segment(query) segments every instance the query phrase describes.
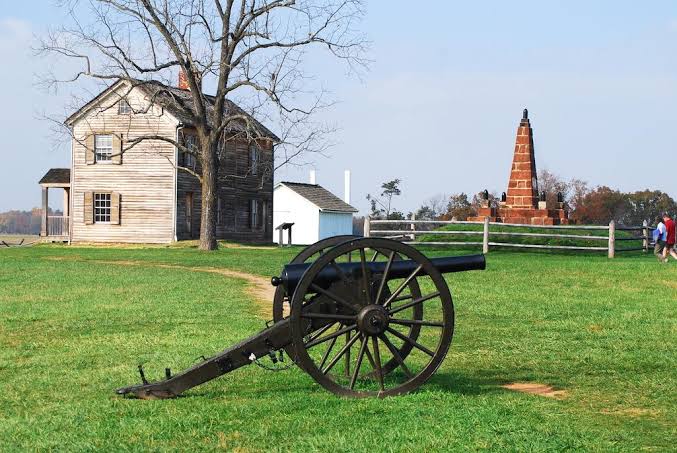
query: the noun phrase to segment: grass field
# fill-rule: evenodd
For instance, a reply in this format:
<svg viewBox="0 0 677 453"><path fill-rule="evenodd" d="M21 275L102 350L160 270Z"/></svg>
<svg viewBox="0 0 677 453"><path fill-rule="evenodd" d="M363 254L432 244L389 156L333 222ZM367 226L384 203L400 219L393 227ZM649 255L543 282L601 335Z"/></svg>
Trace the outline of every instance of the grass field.
<svg viewBox="0 0 677 453"><path fill-rule="evenodd" d="M190 248L94 248L58 246L37 246L0 250L0 450L100 450L379 451L484 450L521 451L583 450L588 451L672 451L677 443L677 349L676 344L677 264L660 265L653 257L638 253L611 260L601 256L491 252L486 271L448 275L456 309L456 332L449 355L437 374L415 394L382 400L346 400L327 393L298 368L274 374L253 366L232 373L173 400L147 401L118 398L112 389L137 382L136 365L144 361L150 378L160 378L166 365L178 370L261 329L265 320L244 281L198 270L207 267L227 268L270 277L299 250L227 248L207 254ZM501 385L516 382L544 383L564 392L557 399L506 390ZM185 268L161 267L166 263Z"/></svg>

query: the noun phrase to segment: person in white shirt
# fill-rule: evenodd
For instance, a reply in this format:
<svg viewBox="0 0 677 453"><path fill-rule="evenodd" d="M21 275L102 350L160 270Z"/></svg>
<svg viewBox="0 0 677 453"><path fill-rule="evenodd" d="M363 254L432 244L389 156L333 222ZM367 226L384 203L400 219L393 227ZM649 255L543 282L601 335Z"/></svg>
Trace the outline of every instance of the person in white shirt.
<svg viewBox="0 0 677 453"><path fill-rule="evenodd" d="M664 254L664 250L666 246L667 234L667 229L661 217L656 217L657 226L653 233L653 238L655 243L654 252L659 261L664 263L667 262L667 258Z"/></svg>

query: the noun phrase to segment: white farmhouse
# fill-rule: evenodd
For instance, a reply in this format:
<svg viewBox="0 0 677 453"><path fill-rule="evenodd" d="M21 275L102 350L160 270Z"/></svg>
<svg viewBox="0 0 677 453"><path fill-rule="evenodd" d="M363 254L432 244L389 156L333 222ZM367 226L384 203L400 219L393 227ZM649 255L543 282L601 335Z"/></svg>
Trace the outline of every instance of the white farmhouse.
<svg viewBox="0 0 677 453"><path fill-rule="evenodd" d="M273 198L273 229L284 223L293 223L292 232L292 243L298 245L307 245L332 236L352 234L352 226L353 214L359 211L349 204L349 185L346 186L346 201L342 200L318 184L312 184L292 182L280 182L274 187ZM278 231L274 231L273 241L277 243L279 239ZM287 243L287 233L285 232L284 242ZM349 181L348 173L345 180Z"/></svg>

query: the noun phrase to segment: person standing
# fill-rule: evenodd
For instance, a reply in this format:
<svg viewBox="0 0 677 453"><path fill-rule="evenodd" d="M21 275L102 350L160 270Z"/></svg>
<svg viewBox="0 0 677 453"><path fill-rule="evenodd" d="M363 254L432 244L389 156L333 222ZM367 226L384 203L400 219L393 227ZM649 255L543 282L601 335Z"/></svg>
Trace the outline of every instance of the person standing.
<svg viewBox="0 0 677 453"><path fill-rule="evenodd" d="M667 212L663 214L663 222L665 226L666 230L666 240L665 247L663 251L663 259L667 262L669 254L673 259L677 260L677 251L675 251L676 233L676 226L675 221L671 218Z"/></svg>
<svg viewBox="0 0 677 453"><path fill-rule="evenodd" d="M665 225L661 217L656 217L657 226L653 233L653 239L655 243L654 252L655 256L658 258L659 262L666 262L667 258L664 256L664 252L666 244L667 238L667 230Z"/></svg>

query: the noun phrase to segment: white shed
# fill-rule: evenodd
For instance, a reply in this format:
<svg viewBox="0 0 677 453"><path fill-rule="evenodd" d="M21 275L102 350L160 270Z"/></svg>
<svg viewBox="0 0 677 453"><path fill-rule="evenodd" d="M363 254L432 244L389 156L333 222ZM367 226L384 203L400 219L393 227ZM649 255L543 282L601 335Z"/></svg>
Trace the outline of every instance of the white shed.
<svg viewBox="0 0 677 453"><path fill-rule="evenodd" d="M273 194L273 227L275 228L283 223L294 223L292 230L292 244L307 245L331 236L352 234L352 224L353 214L358 210L319 185L293 182L280 182L275 186ZM273 242L278 242L278 233L276 230L273 235ZM287 239L285 234L285 244Z"/></svg>

